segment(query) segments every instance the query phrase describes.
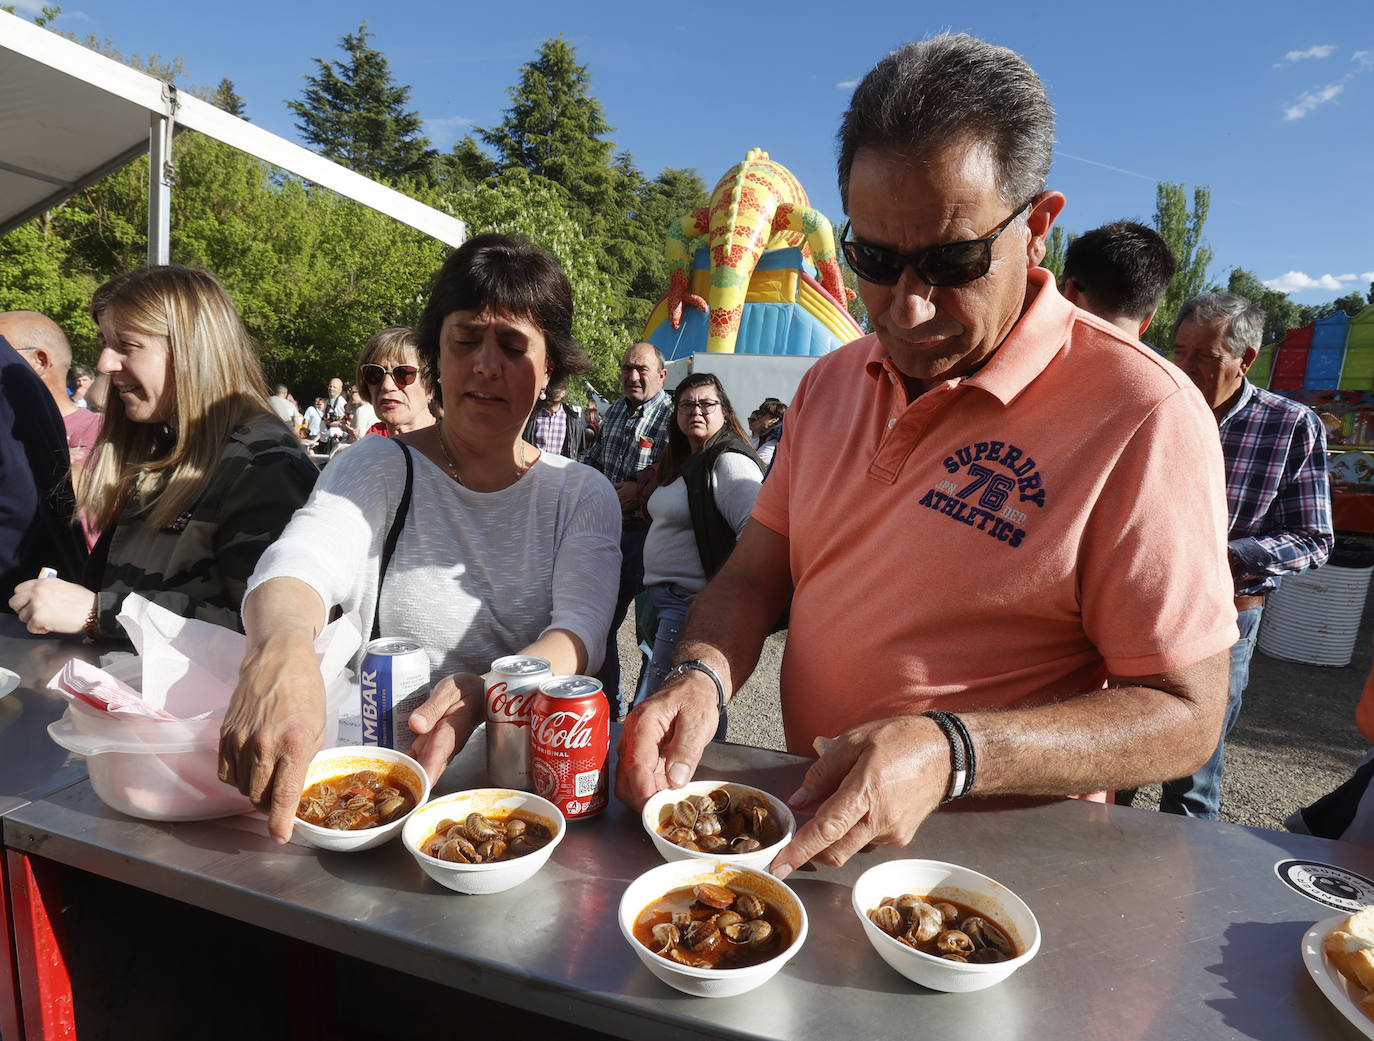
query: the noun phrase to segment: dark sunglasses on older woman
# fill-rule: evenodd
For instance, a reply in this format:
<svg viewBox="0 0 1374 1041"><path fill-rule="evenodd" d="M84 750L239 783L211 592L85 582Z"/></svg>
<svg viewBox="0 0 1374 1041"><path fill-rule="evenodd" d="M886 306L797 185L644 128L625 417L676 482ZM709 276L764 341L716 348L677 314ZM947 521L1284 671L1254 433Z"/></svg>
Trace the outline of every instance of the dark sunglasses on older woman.
<svg viewBox="0 0 1374 1041"><path fill-rule="evenodd" d="M366 364L361 367L363 378L367 385L374 387L379 386L384 382L386 376L389 372L398 388L405 388L416 380L419 371L417 366L412 364L400 364L389 369L379 364Z"/></svg>
<svg viewBox="0 0 1374 1041"><path fill-rule="evenodd" d="M841 249L849 266L860 278L877 285L890 286L897 284L905 267L910 266L928 286L949 287L967 284L987 274L991 265L993 243L1008 226L1034 202L1033 198L1020 207L989 235L983 238L936 245L910 254L902 254L886 248L849 240L850 222L846 223L841 236Z"/></svg>

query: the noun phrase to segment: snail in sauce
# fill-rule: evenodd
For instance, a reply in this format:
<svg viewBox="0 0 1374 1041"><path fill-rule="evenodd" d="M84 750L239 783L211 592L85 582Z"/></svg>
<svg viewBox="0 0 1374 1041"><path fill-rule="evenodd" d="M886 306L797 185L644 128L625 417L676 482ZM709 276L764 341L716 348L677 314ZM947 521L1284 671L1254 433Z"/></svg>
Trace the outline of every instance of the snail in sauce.
<svg viewBox="0 0 1374 1041"><path fill-rule="evenodd" d="M662 808L658 829L659 835L676 845L689 850L724 855L749 853L780 841L784 830L767 801L760 796L748 793L734 794L721 787L705 794L698 794Z"/></svg>
<svg viewBox="0 0 1374 1041"><path fill-rule="evenodd" d="M657 955L696 968L724 969L749 967L769 960L792 945L793 933L781 911L755 895L708 882L673 890L644 908L636 918L632 931L636 940Z"/></svg>
<svg viewBox="0 0 1374 1041"><path fill-rule="evenodd" d="M938 958L973 963L994 963L1016 958L1020 953L1007 930L981 912L967 905L942 898L923 897L908 893L894 898L888 897L868 912L870 920L884 932L918 951Z"/></svg>
<svg viewBox="0 0 1374 1041"><path fill-rule="evenodd" d="M305 822L334 830L360 830L379 826L404 817L416 804L416 798L405 782L409 775L373 769L367 769L324 780L311 785L303 792L296 816Z"/></svg>
<svg viewBox="0 0 1374 1041"><path fill-rule="evenodd" d="M462 822L445 818L439 822L434 833L421 845L421 851L427 855L450 862L476 864L507 861L532 852L548 844L553 839L553 831L538 818L512 811L506 814L483 815L477 812L470 813Z"/></svg>

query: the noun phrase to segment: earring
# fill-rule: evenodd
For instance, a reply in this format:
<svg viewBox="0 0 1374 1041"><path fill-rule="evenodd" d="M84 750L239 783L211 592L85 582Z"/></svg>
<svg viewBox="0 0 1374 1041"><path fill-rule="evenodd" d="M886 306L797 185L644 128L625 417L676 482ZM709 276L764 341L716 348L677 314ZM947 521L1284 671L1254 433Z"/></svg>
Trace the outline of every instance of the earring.
<svg viewBox="0 0 1374 1041"><path fill-rule="evenodd" d="M540 400L547 400L547 393L545 388L541 388L540 395L539 394Z"/></svg>

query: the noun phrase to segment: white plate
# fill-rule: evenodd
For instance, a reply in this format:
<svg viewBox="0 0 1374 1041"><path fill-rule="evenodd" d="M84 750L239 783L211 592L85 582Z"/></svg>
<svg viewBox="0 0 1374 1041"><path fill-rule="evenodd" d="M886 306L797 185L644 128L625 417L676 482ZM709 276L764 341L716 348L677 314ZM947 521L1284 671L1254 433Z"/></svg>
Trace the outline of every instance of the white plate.
<svg viewBox="0 0 1374 1041"><path fill-rule="evenodd" d="M19 675L8 669L0 668L0 699L6 696L18 687L20 680Z"/></svg>
<svg viewBox="0 0 1374 1041"><path fill-rule="evenodd" d="M1348 919L1349 915L1338 915L1319 922L1306 933L1302 942L1302 957L1307 970L1328 1000L1366 1037L1374 1039L1374 1020L1364 1012L1359 1003L1365 993L1362 988L1346 979L1330 962L1323 950L1323 943L1327 935Z"/></svg>

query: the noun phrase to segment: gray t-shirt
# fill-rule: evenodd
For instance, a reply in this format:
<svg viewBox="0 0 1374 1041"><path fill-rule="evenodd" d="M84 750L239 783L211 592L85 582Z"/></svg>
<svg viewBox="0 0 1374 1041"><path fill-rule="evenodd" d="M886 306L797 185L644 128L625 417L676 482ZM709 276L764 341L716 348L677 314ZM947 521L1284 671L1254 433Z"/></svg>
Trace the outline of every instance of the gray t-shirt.
<svg viewBox="0 0 1374 1041"><path fill-rule="evenodd" d="M581 640L589 655L588 674L599 668L619 580L620 509L615 491L599 472L562 457L543 453L531 469L510 487L489 494L464 488L413 448L414 482L409 513L387 572L381 598L381 635L417 639L429 654L433 679L457 672L485 673L495 658L519 651L552 627L570 631ZM330 462L309 500L261 559L249 582L249 591L270 578L295 577L314 588L326 605L359 610L365 638L371 632L382 546L403 492L405 468L399 445L389 439L370 436Z"/></svg>
<svg viewBox="0 0 1374 1041"><path fill-rule="evenodd" d="M672 482L655 490L647 503L652 520L644 548L645 584L676 584L696 593L705 588L706 580L692 525L685 480L679 477ZM758 465L743 453L725 452L720 455L711 472L712 490L717 507L738 536L742 533L760 489L762 478Z"/></svg>

